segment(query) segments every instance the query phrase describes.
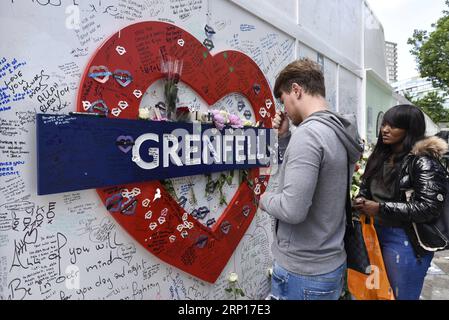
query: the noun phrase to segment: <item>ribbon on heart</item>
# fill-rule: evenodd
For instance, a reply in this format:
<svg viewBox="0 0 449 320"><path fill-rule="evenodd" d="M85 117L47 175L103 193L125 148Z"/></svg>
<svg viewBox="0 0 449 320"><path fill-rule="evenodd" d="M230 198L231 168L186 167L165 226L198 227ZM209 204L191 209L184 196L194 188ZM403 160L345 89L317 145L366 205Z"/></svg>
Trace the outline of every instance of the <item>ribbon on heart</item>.
<svg viewBox="0 0 449 320"><path fill-rule="evenodd" d="M164 54L176 60L183 61L185 66L180 81L185 83L211 106L227 95L239 93L248 100L253 112L245 108L244 114L248 119L255 115L255 121L261 126L270 128L274 111L270 115L265 109L267 100L274 101L269 85L262 72L255 62L243 53L231 50L211 55L201 42L183 29L165 22L152 21L133 24L120 31L120 41L118 33L106 41L91 60L87 70L94 66L109 65L117 69L113 76L120 85L120 91L89 77L89 71L85 72L80 86L81 90L78 96L77 109L82 112L83 101L104 100L108 105L117 106L120 101L127 101L128 107L120 110L119 118L138 119L141 91L165 76L160 70L160 61L148 61L147 56L160 57L160 48L164 48ZM259 169L251 169L239 187L220 217L208 219L204 225L198 219L207 216L206 209L198 210L195 218L184 210L185 198L179 199L179 203L168 193L160 182L145 182L99 189L97 191L101 199L111 212L119 208L120 214L111 214L114 218L142 247L163 261L207 282L215 282L222 272L252 221L256 212L258 200L266 186L259 183L257 189L254 180L262 177ZM127 55L130 59L124 59L114 52L117 42L126 43ZM114 204L122 190L134 190L139 189L139 194L129 191L120 204ZM155 201L146 202L146 208L142 203L153 195L157 194L159 188L160 197ZM158 44L145 49L143 39L149 39ZM121 145L120 151L125 152L128 146ZM262 106L265 110L263 118L260 112ZM94 84L99 88L91 90ZM108 117L114 117L109 112ZM139 95L135 94L138 89Z"/></svg>
<svg viewBox="0 0 449 320"><path fill-rule="evenodd" d="M94 66L90 67L89 72L89 77L100 83L104 84L105 83L109 80L109 78L112 74L108 69L106 66L100 65L102 66Z"/></svg>

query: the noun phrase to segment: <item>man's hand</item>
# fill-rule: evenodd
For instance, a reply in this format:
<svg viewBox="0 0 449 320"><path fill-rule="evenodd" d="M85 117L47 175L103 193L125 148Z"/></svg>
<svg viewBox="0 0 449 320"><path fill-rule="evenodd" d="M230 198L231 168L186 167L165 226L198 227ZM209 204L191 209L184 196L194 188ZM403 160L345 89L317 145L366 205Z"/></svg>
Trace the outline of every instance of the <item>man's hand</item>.
<svg viewBox="0 0 449 320"><path fill-rule="evenodd" d="M272 122L273 126L273 129L279 130L278 131L279 138L284 136L288 133L289 129L289 121L287 116L286 113L282 113L281 111L277 111L275 117Z"/></svg>

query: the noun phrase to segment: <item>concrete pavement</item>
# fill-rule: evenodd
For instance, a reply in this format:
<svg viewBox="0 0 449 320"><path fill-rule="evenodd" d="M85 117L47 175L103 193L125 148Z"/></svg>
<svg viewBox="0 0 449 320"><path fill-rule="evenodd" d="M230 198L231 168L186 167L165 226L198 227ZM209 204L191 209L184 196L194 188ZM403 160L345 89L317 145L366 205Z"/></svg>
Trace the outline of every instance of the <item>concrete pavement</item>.
<svg viewBox="0 0 449 320"><path fill-rule="evenodd" d="M423 290L421 294L421 300L449 300L449 251L443 251L435 254L435 256L432 262L432 265L429 269L425 281Z"/></svg>

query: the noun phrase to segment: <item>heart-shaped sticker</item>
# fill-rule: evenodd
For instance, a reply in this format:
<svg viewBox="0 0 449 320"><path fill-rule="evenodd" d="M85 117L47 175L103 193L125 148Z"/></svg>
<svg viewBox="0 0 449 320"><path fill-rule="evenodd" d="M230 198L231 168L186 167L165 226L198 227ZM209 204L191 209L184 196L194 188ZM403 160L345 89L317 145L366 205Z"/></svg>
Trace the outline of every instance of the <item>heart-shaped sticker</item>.
<svg viewBox="0 0 449 320"><path fill-rule="evenodd" d="M118 104L119 107L123 110L127 108L128 107L128 103L125 101L120 101Z"/></svg>
<svg viewBox="0 0 449 320"><path fill-rule="evenodd" d="M210 37L216 33L213 28L206 24L204 29L205 31L206 36Z"/></svg>
<svg viewBox="0 0 449 320"><path fill-rule="evenodd" d="M225 234L227 235L229 232L231 228L231 223L228 221L224 221L220 226L221 231Z"/></svg>
<svg viewBox="0 0 449 320"><path fill-rule="evenodd" d="M237 105L238 111L241 112L242 112L245 107L245 103L243 101L239 101Z"/></svg>
<svg viewBox="0 0 449 320"><path fill-rule="evenodd" d="M91 103L88 101L82 101L82 107L84 111L88 111L91 107Z"/></svg>
<svg viewBox="0 0 449 320"><path fill-rule="evenodd" d="M214 45L213 41L207 38L207 40L206 38L203 42L203 44L210 52L214 47Z"/></svg>
<svg viewBox="0 0 449 320"><path fill-rule="evenodd" d="M134 96L138 99L142 96L142 92L139 90L134 90L133 92Z"/></svg>
<svg viewBox="0 0 449 320"><path fill-rule="evenodd" d="M109 110L105 102L105 101L100 99L100 100L95 101L92 103L91 104L89 109L88 110L89 112L102 114L104 115L108 115L109 111Z"/></svg>
<svg viewBox="0 0 449 320"><path fill-rule="evenodd" d="M122 214L126 216L131 216L135 214L135 209L136 211L138 201L134 198L130 198L122 204L121 211Z"/></svg>
<svg viewBox="0 0 449 320"><path fill-rule="evenodd" d="M110 197L106 199L105 206L106 204L106 209L110 212L116 212L120 211L122 204L123 198L121 194L115 194Z"/></svg>
<svg viewBox="0 0 449 320"><path fill-rule="evenodd" d="M268 110L269 109L270 109L273 104L273 102L269 99L267 99L265 103L265 104Z"/></svg>
<svg viewBox="0 0 449 320"><path fill-rule="evenodd" d="M116 141L116 144L121 151L125 153L127 153L131 150L134 145L134 141L133 137L129 136L125 136L121 135L123 136L119 136Z"/></svg>
<svg viewBox="0 0 449 320"><path fill-rule="evenodd" d="M116 81L123 87L127 87L132 81L133 79L130 72L129 71L117 69L114 73L113 76Z"/></svg>
<svg viewBox="0 0 449 320"><path fill-rule="evenodd" d="M208 239L209 238L205 235L200 235L197 240L196 243L195 243L198 248L202 249L206 246Z"/></svg>
<svg viewBox="0 0 449 320"><path fill-rule="evenodd" d="M111 115L112 113L115 117L119 117L119 116L122 111L120 108L115 108L111 111Z"/></svg>
<svg viewBox="0 0 449 320"><path fill-rule="evenodd" d="M214 282L219 277L248 228L256 213L259 196L255 194L254 179L260 176L260 169L250 169L221 216L207 219L208 208L198 208L194 216L188 214L183 207L187 207L187 198L183 196L177 202L159 181L145 182L96 190L105 204L116 192L117 188L125 191L120 194L124 197L119 214L112 215L130 235L148 251L163 261L205 281ZM155 57L160 56L160 49L164 47L164 54L189 66L185 68L180 76L180 81L186 84L209 105L213 105L228 95L239 93L248 98L247 108L240 106L248 120L252 119L262 127L271 128L271 119L268 115L266 103L268 99L274 102L268 82L260 69L253 60L241 52L230 50L212 56L200 41L187 32L174 25L157 21L136 23L120 30L120 40L117 33L104 43L91 60L89 67L104 64L120 66L121 70L132 70L132 82L136 88L146 88L163 77L162 71L148 71L150 66L138 66L135 61L140 61L137 48L142 47L144 38L149 39L158 44L150 47L148 53ZM121 81L122 91L112 90L90 90L94 80L85 73L80 88L82 88L78 98L78 110L83 110L82 101L95 101L101 99L112 105L118 106L119 101L127 101L130 105L120 113L119 118L138 119L139 103L131 103L142 96L141 90L130 90L125 86L131 77L131 73L123 72L116 80ZM124 61L114 51L118 41L125 41L130 61ZM142 204L145 199L151 200L159 188L160 197L146 207ZM265 184L258 184L257 193L262 194L265 189ZM121 153L129 150L127 145L122 145ZM262 106L265 110L265 118L260 115ZM135 37L136 33L141 33L146 37ZM141 161L140 157L134 157L132 161ZM247 87L247 83L256 83L251 87ZM151 216L145 216L148 211L152 212ZM216 189L216 184L208 187ZM137 188L140 192L132 192ZM130 165L134 165L130 158Z"/></svg>
<svg viewBox="0 0 449 320"><path fill-rule="evenodd" d="M100 65L102 66L91 66L89 70L89 77L100 83L104 84L105 83L109 80L110 75L112 74L108 69L106 66Z"/></svg>
<svg viewBox="0 0 449 320"><path fill-rule="evenodd" d="M121 46L117 46L116 49L117 53L122 56L123 55L127 52L125 48Z"/></svg>

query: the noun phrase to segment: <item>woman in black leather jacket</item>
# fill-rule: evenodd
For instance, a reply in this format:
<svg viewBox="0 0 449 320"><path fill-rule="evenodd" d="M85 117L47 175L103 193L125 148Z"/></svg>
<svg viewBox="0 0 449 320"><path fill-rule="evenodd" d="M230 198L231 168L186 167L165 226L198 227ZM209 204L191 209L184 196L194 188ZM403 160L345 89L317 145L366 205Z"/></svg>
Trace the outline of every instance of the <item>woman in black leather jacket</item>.
<svg viewBox="0 0 449 320"><path fill-rule="evenodd" d="M433 256L432 250L440 244L444 246L445 241L432 226L432 221L441 214L446 195L445 170L440 164L438 159L449 149L445 141L437 137L425 138L425 121L423 113L417 107L409 105L399 105L389 110L384 117L377 144L367 164L359 194L354 203L354 208L361 213L373 216L385 265L390 283L398 300L419 300L425 277ZM430 244L432 248L425 246Z"/></svg>

